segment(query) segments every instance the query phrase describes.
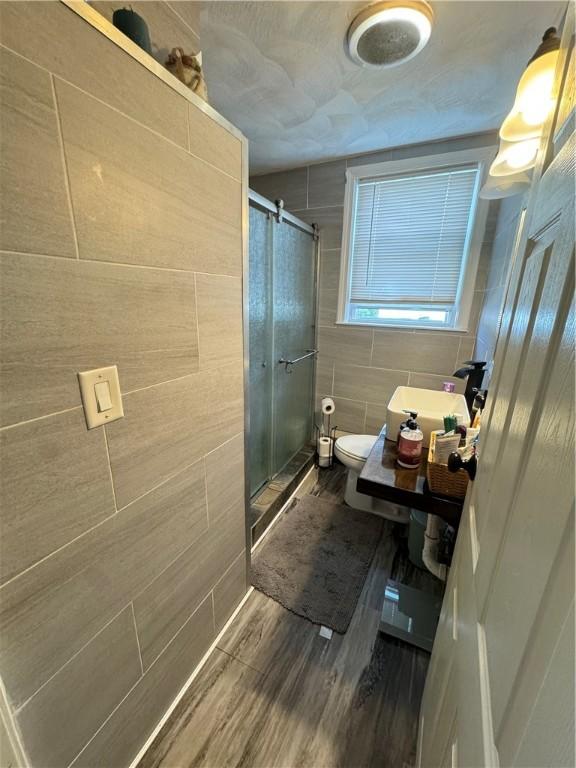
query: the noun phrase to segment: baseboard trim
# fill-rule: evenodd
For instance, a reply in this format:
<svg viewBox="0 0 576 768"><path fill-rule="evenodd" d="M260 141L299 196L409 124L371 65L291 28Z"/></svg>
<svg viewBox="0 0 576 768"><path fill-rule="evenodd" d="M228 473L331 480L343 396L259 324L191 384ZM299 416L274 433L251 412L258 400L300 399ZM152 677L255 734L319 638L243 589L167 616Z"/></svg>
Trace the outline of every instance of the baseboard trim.
<svg viewBox="0 0 576 768"><path fill-rule="evenodd" d="M200 672L217 646L223 636L255 589L250 586L243 598L217 636L197 666L178 693L158 724L149 736L129 766L129 768L136 768L138 764L187 691L194 680ZM252 552L260 545L300 489L316 469L313 465L275 516L264 533L253 547Z"/></svg>
<svg viewBox="0 0 576 768"><path fill-rule="evenodd" d="M255 588L250 587L226 623L220 631L213 642L174 699L157 725L147 739L129 766L129 768L135 768L147 751L160 731L184 696L192 683L201 671L223 636L242 608Z"/></svg>

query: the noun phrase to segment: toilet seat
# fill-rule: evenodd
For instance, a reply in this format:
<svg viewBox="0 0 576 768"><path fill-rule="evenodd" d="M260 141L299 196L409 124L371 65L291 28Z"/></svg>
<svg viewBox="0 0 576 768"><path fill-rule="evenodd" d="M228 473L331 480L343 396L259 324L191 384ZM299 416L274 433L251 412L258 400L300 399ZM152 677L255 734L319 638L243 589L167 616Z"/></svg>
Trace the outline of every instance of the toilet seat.
<svg viewBox="0 0 576 768"><path fill-rule="evenodd" d="M347 435L337 438L335 445L335 454L342 462L346 466L360 472L374 445L378 438L377 436L369 435Z"/></svg>

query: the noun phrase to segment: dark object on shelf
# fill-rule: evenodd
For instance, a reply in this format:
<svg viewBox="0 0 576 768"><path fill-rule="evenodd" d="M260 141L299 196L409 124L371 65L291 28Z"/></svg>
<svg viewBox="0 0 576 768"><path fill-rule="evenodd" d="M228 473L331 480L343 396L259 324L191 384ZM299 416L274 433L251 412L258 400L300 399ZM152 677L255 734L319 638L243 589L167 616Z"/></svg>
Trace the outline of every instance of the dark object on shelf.
<svg viewBox="0 0 576 768"><path fill-rule="evenodd" d="M113 16L113 25L149 54L152 55L152 47L148 27L144 19L138 14L132 10L127 8L115 10Z"/></svg>
<svg viewBox="0 0 576 768"><path fill-rule="evenodd" d="M475 453L469 460L464 461L458 452L452 452L448 458L448 467L449 471L455 473L462 469L466 471L471 481L475 480L477 469L477 457Z"/></svg>
<svg viewBox="0 0 576 768"><path fill-rule="evenodd" d="M459 369L452 375L458 378L467 379L465 392L464 395L468 406L468 410L470 414L472 413L475 396L481 388L484 376L486 363L485 361L473 361L469 360L464 363L465 367Z"/></svg>

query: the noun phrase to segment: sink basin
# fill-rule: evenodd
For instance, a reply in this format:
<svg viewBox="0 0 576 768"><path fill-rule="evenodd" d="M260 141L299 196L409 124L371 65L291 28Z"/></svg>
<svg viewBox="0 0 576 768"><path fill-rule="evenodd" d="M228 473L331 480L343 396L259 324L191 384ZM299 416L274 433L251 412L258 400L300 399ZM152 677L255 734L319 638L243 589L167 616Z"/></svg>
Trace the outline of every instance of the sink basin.
<svg viewBox="0 0 576 768"><path fill-rule="evenodd" d="M430 435L433 430L443 429L443 417L452 414L462 414L462 424L469 426L470 418L465 397L461 394L402 386L398 386L395 391L387 407L387 416L386 425L388 438L395 441L401 422L407 418L405 411L413 411L418 413L417 420L424 435L423 445L428 448L430 440Z"/></svg>

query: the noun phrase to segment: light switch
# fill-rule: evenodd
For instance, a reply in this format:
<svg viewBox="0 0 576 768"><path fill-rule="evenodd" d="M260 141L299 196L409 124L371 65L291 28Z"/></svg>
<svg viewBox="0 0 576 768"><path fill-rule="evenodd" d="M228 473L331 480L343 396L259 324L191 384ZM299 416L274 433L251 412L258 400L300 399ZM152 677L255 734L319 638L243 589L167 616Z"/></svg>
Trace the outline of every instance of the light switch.
<svg viewBox="0 0 576 768"><path fill-rule="evenodd" d="M110 392L110 387L108 381L99 381L94 385L97 404L97 408L99 412L107 411L113 408Z"/></svg>
<svg viewBox="0 0 576 768"><path fill-rule="evenodd" d="M112 366L79 373L78 375L86 422L89 429L102 425L123 417L123 409L117 367Z"/></svg>

